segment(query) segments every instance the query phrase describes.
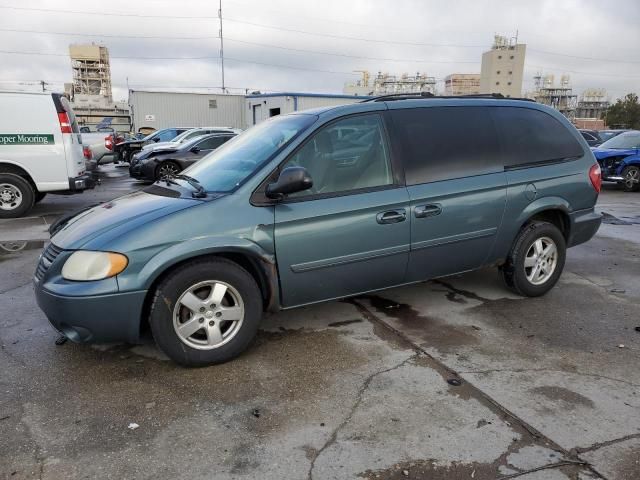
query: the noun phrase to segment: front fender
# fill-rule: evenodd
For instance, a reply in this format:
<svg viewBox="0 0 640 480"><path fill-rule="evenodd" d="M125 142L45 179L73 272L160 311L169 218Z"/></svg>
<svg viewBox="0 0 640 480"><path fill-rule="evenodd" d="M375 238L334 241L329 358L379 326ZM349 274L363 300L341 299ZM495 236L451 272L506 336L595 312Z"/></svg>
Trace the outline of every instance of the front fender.
<svg viewBox="0 0 640 480"><path fill-rule="evenodd" d="M617 169L616 173L617 175L621 175L625 168L629 166L635 166L640 167L640 154L636 154L625 158L620 162L620 164Z"/></svg>
<svg viewBox="0 0 640 480"><path fill-rule="evenodd" d="M269 253L256 243L248 239L239 237L219 236L213 237L207 236L187 240L174 244L167 248L160 251L149 260L137 274L129 275L119 275L118 280L119 291L138 290L148 290L163 273L182 262L200 256L225 253L232 253L241 254L253 260L262 273L269 289L268 296L268 310L277 310L279 303L279 285L276 264L275 255Z"/></svg>

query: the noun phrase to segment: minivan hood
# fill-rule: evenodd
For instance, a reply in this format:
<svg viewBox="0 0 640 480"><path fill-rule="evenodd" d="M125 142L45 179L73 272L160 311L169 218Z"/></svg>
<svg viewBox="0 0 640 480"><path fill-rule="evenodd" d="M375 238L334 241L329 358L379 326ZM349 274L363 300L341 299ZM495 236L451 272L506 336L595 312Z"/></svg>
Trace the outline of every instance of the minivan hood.
<svg viewBox="0 0 640 480"><path fill-rule="evenodd" d="M189 198L176 198L151 194L143 191L138 191L86 210L79 213L54 234L51 240L56 246L65 249L79 249L108 232L121 234L153 220L202 203L203 201Z"/></svg>

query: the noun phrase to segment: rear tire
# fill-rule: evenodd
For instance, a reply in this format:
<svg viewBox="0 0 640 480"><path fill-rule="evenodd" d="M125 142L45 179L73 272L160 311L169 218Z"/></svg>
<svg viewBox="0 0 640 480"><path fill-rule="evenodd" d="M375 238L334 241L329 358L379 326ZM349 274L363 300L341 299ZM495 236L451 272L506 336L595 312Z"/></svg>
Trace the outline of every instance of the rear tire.
<svg viewBox="0 0 640 480"><path fill-rule="evenodd" d="M566 244L562 232L554 225L547 222L535 221L526 225L519 233L515 240L505 265L501 268L504 281L508 287L521 296L534 297L544 295L556 284L562 272L566 256Z"/></svg>
<svg viewBox="0 0 640 480"><path fill-rule="evenodd" d="M34 206L36 192L30 183L22 177L18 175L6 173L0 173L0 218L16 218L22 216L30 210Z"/></svg>
<svg viewBox="0 0 640 480"><path fill-rule="evenodd" d="M622 175L624 179L622 183L624 190L628 192L634 192L640 190L640 168L636 166L628 166L623 170Z"/></svg>
<svg viewBox="0 0 640 480"><path fill-rule="evenodd" d="M34 202L37 203L41 202L46 196L48 194L45 192L37 192L35 195L35 197Z"/></svg>
<svg viewBox="0 0 640 480"><path fill-rule="evenodd" d="M233 262L219 257L206 260L191 261L171 272L158 286L151 308L149 321L154 338L160 349L175 362L184 366L197 367L221 363L231 360L244 351L256 334L262 315L262 295L253 277L245 270Z"/></svg>

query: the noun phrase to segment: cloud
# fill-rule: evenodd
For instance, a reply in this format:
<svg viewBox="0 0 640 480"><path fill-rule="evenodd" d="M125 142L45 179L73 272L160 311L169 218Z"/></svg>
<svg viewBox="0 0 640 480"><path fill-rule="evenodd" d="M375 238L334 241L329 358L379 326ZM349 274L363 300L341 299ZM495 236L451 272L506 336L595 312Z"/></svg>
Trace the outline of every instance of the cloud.
<svg viewBox="0 0 640 480"><path fill-rule="evenodd" d="M394 2L326 0L322 2L223 0L225 68L225 84L235 90L341 92L344 83L358 78L354 70L382 71L396 74L422 72L441 80L450 73L479 72L481 52L490 46L494 33L515 35L528 46L525 68L525 88L532 88L534 73L570 74L576 93L588 87L605 87L613 98L640 89L640 4L635 0L616 2L615 6L592 0L522 2L477 0L442 2L418 0L398 0ZM27 8L51 9L59 12L0 9L0 51L54 53L62 56L44 56L1 53L0 88L37 88L36 81L45 80L58 90L71 78L68 44L94 41L110 48L114 98L126 98L127 84L134 89L194 89L198 87L221 87L217 14L217 2L209 0L189 0L178 4L171 0L144 0L134 3L118 0L99 5L68 0L35 0ZM2 29L54 32L59 35L10 32ZM198 59L144 59L140 57L203 57ZM92 11L98 15L72 14L63 10ZM103 13L138 15L123 18ZM168 37L162 38L127 38L134 36Z"/></svg>

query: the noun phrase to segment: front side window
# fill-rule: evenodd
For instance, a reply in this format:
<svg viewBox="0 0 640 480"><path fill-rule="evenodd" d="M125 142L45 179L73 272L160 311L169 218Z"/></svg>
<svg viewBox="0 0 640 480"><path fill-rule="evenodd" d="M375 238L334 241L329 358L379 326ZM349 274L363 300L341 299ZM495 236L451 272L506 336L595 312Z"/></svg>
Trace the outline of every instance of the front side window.
<svg viewBox="0 0 640 480"><path fill-rule="evenodd" d="M323 127L312 136L282 167L301 166L307 169L313 181L313 188L289 196L294 198L312 195L326 195L364 189L388 186L394 183L390 160L381 119L378 114L355 116L336 121Z"/></svg>
<svg viewBox="0 0 640 480"><path fill-rule="evenodd" d="M217 148L227 141L231 137L211 137L203 140L197 143L197 147L203 150L212 150Z"/></svg>
<svg viewBox="0 0 640 480"><path fill-rule="evenodd" d="M295 138L314 123L317 119L316 115L300 114L293 115L281 115L262 122L254 126L235 138L233 142L226 142L222 147L218 148L187 169L184 173L194 178L200 182L205 190L212 192L230 192L261 168L291 142Z"/></svg>
<svg viewBox="0 0 640 480"><path fill-rule="evenodd" d="M157 138L159 138L159 141L164 142L169 141L176 137L176 131L172 129L161 132L161 133L158 134Z"/></svg>

